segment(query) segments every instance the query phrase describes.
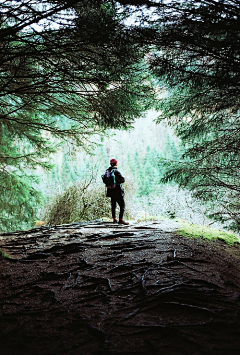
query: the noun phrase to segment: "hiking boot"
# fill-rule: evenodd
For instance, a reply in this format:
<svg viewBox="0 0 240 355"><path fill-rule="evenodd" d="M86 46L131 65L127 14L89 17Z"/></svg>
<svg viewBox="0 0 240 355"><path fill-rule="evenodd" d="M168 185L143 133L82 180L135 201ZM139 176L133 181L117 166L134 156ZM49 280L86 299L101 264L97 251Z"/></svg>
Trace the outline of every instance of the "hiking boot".
<svg viewBox="0 0 240 355"><path fill-rule="evenodd" d="M113 219L113 222L114 224L118 223L117 219L115 219L117 218Z"/></svg>
<svg viewBox="0 0 240 355"><path fill-rule="evenodd" d="M130 224L122 219L120 219L118 223L119 224L128 225Z"/></svg>

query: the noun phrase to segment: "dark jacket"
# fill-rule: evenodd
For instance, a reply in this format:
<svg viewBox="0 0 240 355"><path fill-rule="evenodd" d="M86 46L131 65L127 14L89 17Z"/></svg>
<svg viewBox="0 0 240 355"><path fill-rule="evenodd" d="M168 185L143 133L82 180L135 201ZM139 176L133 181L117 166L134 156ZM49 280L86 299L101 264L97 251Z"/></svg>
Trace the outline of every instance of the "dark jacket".
<svg viewBox="0 0 240 355"><path fill-rule="evenodd" d="M125 179L121 174L117 168L118 167L109 167L108 170L114 170L115 177L116 181L116 187L113 189L111 189L107 188L107 192L106 196L109 197L115 197L117 198L121 196L123 197L124 195L124 190L121 184L125 182Z"/></svg>

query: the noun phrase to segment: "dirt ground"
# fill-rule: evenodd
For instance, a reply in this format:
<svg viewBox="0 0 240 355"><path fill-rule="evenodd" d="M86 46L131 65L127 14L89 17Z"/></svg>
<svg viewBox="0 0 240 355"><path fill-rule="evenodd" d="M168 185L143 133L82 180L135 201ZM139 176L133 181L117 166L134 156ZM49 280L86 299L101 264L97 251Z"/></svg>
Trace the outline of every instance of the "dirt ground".
<svg viewBox="0 0 240 355"><path fill-rule="evenodd" d="M166 222L137 223L127 226L115 226L109 223L97 222L37 228L24 232L18 232L0 235L0 248L11 255L12 260L1 258L0 323L0 354L9 355L52 355L107 354L118 355L147 354L151 355L240 354L240 248L227 245L220 241L210 243L203 240L192 240L177 236L175 230L177 226Z"/></svg>

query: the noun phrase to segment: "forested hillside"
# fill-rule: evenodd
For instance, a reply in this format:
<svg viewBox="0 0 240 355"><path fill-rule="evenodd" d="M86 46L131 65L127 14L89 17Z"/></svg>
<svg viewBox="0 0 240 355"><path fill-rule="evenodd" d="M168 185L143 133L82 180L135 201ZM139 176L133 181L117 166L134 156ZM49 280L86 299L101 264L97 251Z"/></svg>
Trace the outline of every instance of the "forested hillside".
<svg viewBox="0 0 240 355"><path fill-rule="evenodd" d="M105 186L102 182L101 176L109 165L110 158L115 157L118 161L118 165L119 169L125 177L126 181L126 198L128 202L129 217L136 217L137 213L141 210L146 214L150 214L149 206L144 206L146 196L149 201L162 194L160 193L161 179L163 177L164 167L159 161L164 158L174 158L176 161L180 155L180 148L178 140L170 128L163 124L156 125L155 121L160 113L154 111L150 111L145 115L138 119L128 131L114 130L110 130L107 132L109 136L101 140L97 139L92 147L91 154L83 151L74 150L74 146L66 145L55 155L54 159L56 163L50 174L47 175L43 174L41 188L45 192L45 199L52 199L54 195L63 193L66 189L79 184L82 180L87 184L91 181L88 190L93 189L96 195L105 193ZM103 213L102 217L110 217L110 208L107 213ZM155 215L161 212L161 208L155 211ZM97 218L93 214L90 219Z"/></svg>
<svg viewBox="0 0 240 355"><path fill-rule="evenodd" d="M107 131L109 137L96 140L92 150L92 155L82 150L76 150L70 145L65 145L54 157L55 165L51 172L47 175L42 171L40 188L44 195L43 207L39 211L38 217L43 220L50 220L52 224L68 223L84 219L90 220L105 217L110 218L110 199L105 197L105 186L102 182L101 176L109 165L110 158L116 157L118 161L118 167L127 180L124 186L127 205L127 218L131 220L135 219L140 220L165 217L170 218L179 218L193 223L206 224L213 223L207 218L208 208L193 198L190 192L179 189L176 183L165 184L161 181L166 170L164 162L169 160L177 162L180 158L183 147L171 128L164 123L155 124L157 119L161 113L151 110L137 120L128 131L112 130ZM89 203L83 213L83 203L78 202L83 198L82 190L87 187L84 194ZM95 204L94 209L91 204Z"/></svg>

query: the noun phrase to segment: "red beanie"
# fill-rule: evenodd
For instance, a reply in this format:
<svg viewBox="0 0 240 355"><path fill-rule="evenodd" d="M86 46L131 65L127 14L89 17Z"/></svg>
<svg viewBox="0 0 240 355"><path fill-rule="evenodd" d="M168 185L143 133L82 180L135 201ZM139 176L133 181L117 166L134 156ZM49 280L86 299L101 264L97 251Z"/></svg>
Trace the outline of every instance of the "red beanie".
<svg viewBox="0 0 240 355"><path fill-rule="evenodd" d="M116 165L117 164L117 160L113 158L113 159L110 160L110 164L115 164Z"/></svg>

